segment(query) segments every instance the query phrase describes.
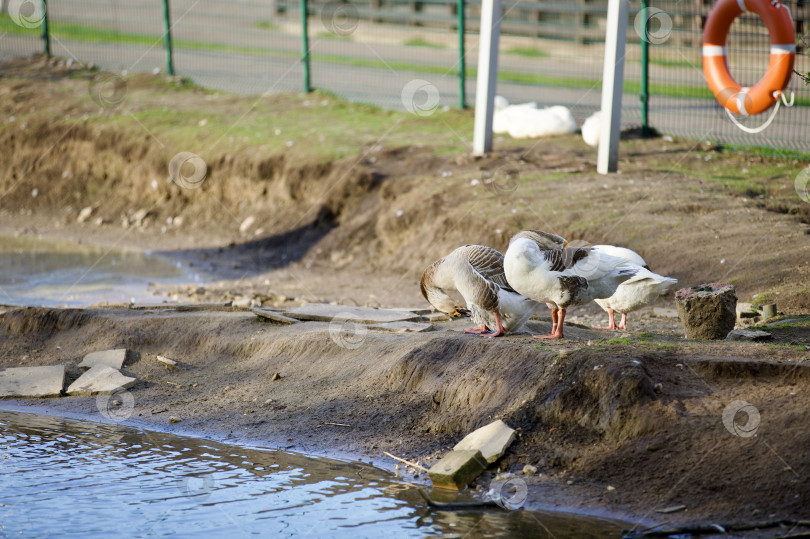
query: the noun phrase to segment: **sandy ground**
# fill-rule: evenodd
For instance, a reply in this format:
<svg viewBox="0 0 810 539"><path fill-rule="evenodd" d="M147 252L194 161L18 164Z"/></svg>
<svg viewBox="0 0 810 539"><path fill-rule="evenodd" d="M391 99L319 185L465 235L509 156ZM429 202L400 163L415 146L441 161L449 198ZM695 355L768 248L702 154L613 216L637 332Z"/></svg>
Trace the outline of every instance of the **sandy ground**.
<svg viewBox="0 0 810 539"><path fill-rule="evenodd" d="M808 517L810 304L807 282L810 272L810 205L796 197L792 183L803 163L723 150L703 142L628 139L623 145L619 176L596 175L591 151L575 136L522 145L511 143L487 158L435 154L425 145L360 147L360 157L318 163L302 160L290 152L263 156L252 148L207 159L215 171L193 198L170 184L151 189L153 179L165 180L166 151L111 124L99 127L76 120L95 106L73 95L86 91L87 79L45 64L3 66L0 88L2 114L25 117L25 128L5 126L0 135L4 158L0 165L0 231L158 252L190 262L210 276L204 284L172 289L177 301L249 300L282 309L308 301L390 307L425 307L416 283L425 266L462 243L481 243L502 249L519 228L542 228L582 242L622 244L640 252L654 271L679 278L680 287L721 280L734 283L741 301L778 302L782 325L764 327L774 338L766 343L703 342L683 339L670 296L630 319L630 331L618 334L588 329L605 318L593 306L572 310L565 341L548 343L521 334L493 340L461 335L464 320L438 324L435 331L419 334L364 333L357 348L329 323L312 322L286 326L267 325L246 311L6 308L0 319L0 367L65 363L73 380L82 355L94 350L125 346L137 354L124 369L138 378L130 422L163 430L364 460L393 470L383 450L429 466L466 433L499 417L520 431L519 441L473 486L485 488L498 470L517 472L534 464L529 504L627 515L635 522L739 522ZM41 401L5 401L7 405L103 420L95 398L66 397ZM755 437L743 437L724 426L723 415L736 400L751 403L760 414ZM180 96L160 95L161 104L214 107L201 92L185 91ZM294 97L267 98L284 112L302 106ZM181 364L171 371L155 360L160 353ZM530 329L549 331L546 310ZM76 222L80 209L93 206L93 219ZM666 515L655 510L680 505L686 508ZM251 215L255 222L246 234L239 229ZM718 181L717 167L727 171L728 182ZM140 78L130 91L154 83ZM216 106L237 109L235 99ZM145 97L136 106L155 106ZM228 190L214 180L226 177ZM738 189L750 181L752 192Z"/></svg>

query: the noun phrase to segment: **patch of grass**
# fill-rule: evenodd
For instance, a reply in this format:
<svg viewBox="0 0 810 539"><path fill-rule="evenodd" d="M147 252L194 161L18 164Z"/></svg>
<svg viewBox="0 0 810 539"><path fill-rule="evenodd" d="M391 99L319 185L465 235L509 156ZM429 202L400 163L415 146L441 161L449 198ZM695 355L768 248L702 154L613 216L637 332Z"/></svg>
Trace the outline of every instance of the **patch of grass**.
<svg viewBox="0 0 810 539"><path fill-rule="evenodd" d="M265 30L276 31L280 30L280 26L278 24L271 21L264 20L262 21L258 21L253 23L254 27Z"/></svg>
<svg viewBox="0 0 810 539"><path fill-rule="evenodd" d="M547 52L540 49L528 47L515 47L506 51L506 53L519 55L527 57L539 58L543 58L551 56Z"/></svg>
<svg viewBox="0 0 810 539"><path fill-rule="evenodd" d="M609 340L604 344L613 345L626 345L633 344L633 342L630 338L626 337L616 337Z"/></svg>
<svg viewBox="0 0 810 539"><path fill-rule="evenodd" d="M416 37L407 40L403 42L404 45L409 46L413 46L433 48L440 49L447 48L442 44L431 42L425 39L420 37Z"/></svg>
<svg viewBox="0 0 810 539"><path fill-rule="evenodd" d="M317 37L321 38L339 40L348 41L352 41L352 36L349 34L338 34L330 32L318 32Z"/></svg>

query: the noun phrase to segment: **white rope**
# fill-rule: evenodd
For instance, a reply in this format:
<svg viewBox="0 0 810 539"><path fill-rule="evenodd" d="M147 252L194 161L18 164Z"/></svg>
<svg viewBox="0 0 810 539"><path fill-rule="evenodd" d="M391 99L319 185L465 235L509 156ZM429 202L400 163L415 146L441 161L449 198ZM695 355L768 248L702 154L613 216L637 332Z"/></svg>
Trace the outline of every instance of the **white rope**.
<svg viewBox="0 0 810 539"><path fill-rule="evenodd" d="M794 106L796 77L792 76L791 97L789 103L785 97L785 93L781 90L773 93L776 94L780 94L777 100L773 110L766 122L760 126L755 128L751 128L743 125L738 121L731 111L724 107L727 114L734 124L744 132L752 134L756 134L761 132L768 128L775 118L781 103L788 107Z"/></svg>
<svg viewBox="0 0 810 539"><path fill-rule="evenodd" d="M751 128L744 125L739 122L736 118L731 111L724 107L725 110L729 117L736 126L746 133L755 134L759 133L767 129L775 118L776 114L779 110L780 102L778 99L775 106L770 116L764 124L755 128Z"/></svg>

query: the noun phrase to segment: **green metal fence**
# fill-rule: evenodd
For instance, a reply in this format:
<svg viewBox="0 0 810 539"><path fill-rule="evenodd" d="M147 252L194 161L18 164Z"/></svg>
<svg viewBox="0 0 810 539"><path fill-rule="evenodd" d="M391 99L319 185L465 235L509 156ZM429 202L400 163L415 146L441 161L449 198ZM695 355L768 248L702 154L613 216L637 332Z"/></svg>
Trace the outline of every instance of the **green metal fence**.
<svg viewBox="0 0 810 539"><path fill-rule="evenodd" d="M392 108L404 108L403 89L416 82L428 106L466 106L474 94L481 1L447 0L273 0L236 0L228 3L211 0L47 0L0 0L0 57L46 52L116 71L163 71L189 77L206 86L245 94L322 89L352 100ZM627 37L622 127L652 127L663 134L810 153L810 92L801 80L796 83L795 107L781 109L771 127L756 136L742 132L730 121L705 84L701 64L702 27L714 3L706 0L632 1ZM607 0L578 0L565 3L538 0L503 2L498 92L513 102L535 101L541 105L566 105L580 122L600 106ZM745 86L755 83L767 66L769 45L766 27L755 15L745 14L734 23L729 38L729 66L734 77ZM806 49L810 1L789 1L799 42L796 70L810 72ZM766 114L744 119L745 124L762 123Z"/></svg>

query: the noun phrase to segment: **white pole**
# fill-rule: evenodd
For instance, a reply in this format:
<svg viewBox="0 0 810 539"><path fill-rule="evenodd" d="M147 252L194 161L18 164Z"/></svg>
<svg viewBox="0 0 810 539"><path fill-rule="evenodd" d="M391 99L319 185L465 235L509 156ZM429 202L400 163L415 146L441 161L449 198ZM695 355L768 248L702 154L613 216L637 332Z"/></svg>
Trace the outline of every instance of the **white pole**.
<svg viewBox="0 0 810 539"><path fill-rule="evenodd" d="M502 15L501 0L483 0L481 10L481 20L476 88L476 94L473 150L474 155L484 155L492 150L492 127L496 86L500 27L500 22Z"/></svg>
<svg viewBox="0 0 810 539"><path fill-rule="evenodd" d="M609 0L607 15L607 21L601 107L601 121L598 151L597 170L601 175L617 171L620 133L625 49L629 4L628 0Z"/></svg>

